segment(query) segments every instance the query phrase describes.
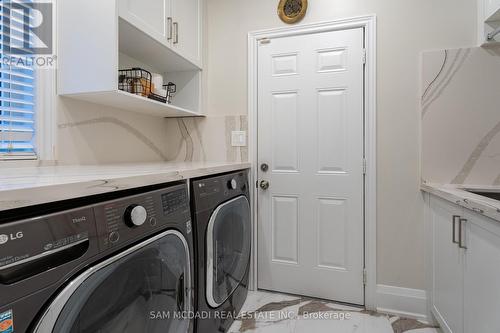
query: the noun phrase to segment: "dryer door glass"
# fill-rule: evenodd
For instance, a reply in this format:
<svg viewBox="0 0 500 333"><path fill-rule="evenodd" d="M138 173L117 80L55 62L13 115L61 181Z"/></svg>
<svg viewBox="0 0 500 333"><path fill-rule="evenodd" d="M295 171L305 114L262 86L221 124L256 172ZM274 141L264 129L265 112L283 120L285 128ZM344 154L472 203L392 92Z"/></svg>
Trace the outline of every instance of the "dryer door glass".
<svg viewBox="0 0 500 333"><path fill-rule="evenodd" d="M217 307L225 301L234 291L243 279L248 268L250 259L251 245L251 233L250 210L249 203L245 195L224 203L215 210L210 219L207 232L207 301L213 307Z"/></svg>
<svg viewBox="0 0 500 333"><path fill-rule="evenodd" d="M78 277L60 294L60 305L57 298L42 320L37 332L67 332L71 333L96 332L116 333L157 332L188 332L192 321L174 316L192 310L189 255L188 246L183 236L175 231L168 231L163 237L124 256L115 260L99 269L92 268L84 274L89 277ZM50 321L50 311L55 312L57 320L53 323L44 323L44 320ZM78 284L76 288L71 289L71 284ZM63 309L57 314L58 307Z"/></svg>

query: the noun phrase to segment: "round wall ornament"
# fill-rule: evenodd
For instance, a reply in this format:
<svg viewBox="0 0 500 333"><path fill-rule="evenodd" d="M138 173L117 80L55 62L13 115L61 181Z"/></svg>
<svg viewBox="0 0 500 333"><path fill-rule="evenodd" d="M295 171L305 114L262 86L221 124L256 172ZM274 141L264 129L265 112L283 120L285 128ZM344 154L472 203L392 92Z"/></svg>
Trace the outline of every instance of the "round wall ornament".
<svg viewBox="0 0 500 333"><path fill-rule="evenodd" d="M281 20L286 23L291 24L295 23L301 20L305 16L307 9L308 4L308 0L280 0L278 7L278 14Z"/></svg>

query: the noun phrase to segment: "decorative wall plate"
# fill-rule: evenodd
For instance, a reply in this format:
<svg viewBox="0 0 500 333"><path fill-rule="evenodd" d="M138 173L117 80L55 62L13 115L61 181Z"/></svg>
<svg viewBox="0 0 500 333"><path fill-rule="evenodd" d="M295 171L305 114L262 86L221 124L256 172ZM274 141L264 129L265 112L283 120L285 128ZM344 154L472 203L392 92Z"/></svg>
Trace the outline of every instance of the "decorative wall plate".
<svg viewBox="0 0 500 333"><path fill-rule="evenodd" d="M301 20L305 16L307 9L308 4L308 0L280 0L278 7L278 14L281 20L286 23L291 24L295 23Z"/></svg>

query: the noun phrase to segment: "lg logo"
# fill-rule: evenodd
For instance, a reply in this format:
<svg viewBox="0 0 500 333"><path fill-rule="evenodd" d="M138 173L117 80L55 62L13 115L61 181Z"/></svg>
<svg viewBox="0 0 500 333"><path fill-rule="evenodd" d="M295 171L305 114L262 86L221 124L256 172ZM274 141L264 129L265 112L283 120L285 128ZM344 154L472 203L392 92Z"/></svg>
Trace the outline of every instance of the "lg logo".
<svg viewBox="0 0 500 333"><path fill-rule="evenodd" d="M0 244L5 244L9 239L10 238L6 235L2 234L0 234Z"/></svg>
<svg viewBox="0 0 500 333"><path fill-rule="evenodd" d="M23 238L23 232L20 231L16 233L8 235L2 234L0 234L0 245L7 243L10 239L12 241Z"/></svg>

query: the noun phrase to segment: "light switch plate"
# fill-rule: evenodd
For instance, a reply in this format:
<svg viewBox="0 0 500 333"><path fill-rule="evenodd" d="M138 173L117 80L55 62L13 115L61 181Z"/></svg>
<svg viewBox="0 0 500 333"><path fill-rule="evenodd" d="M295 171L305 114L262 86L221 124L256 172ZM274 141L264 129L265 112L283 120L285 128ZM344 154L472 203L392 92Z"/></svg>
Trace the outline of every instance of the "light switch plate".
<svg viewBox="0 0 500 333"><path fill-rule="evenodd" d="M232 146L235 147L243 147L247 146L247 132L245 131L232 131L231 142Z"/></svg>

